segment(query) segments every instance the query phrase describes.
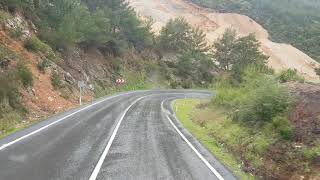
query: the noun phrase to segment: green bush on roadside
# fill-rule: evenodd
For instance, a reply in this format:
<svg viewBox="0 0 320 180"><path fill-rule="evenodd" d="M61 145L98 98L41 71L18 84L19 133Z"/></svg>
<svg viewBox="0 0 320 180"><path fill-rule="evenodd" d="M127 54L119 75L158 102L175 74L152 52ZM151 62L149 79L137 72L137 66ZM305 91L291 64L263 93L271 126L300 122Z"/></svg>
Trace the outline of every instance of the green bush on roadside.
<svg viewBox="0 0 320 180"><path fill-rule="evenodd" d="M292 128L286 118L293 104L293 100L284 86L280 84L274 76L266 74L258 73L252 69L247 69L243 78L243 82L236 86L230 84L225 80L216 83L217 96L214 98L213 103L218 106L228 109L230 118L235 121L242 122L250 126L262 126L270 123L274 123L278 131L284 139L289 139L292 135ZM285 119L278 119L283 118Z"/></svg>
<svg viewBox="0 0 320 180"><path fill-rule="evenodd" d="M290 97L288 93L285 88L284 88L278 83L271 78L267 76L259 78L255 85L250 84L246 84L244 88L247 90L247 93L243 94L239 101L238 107L233 114L233 119L249 123L250 124L256 124L260 122L270 122L275 116L285 114L289 110L291 102Z"/></svg>
<svg viewBox="0 0 320 180"><path fill-rule="evenodd" d="M273 118L272 123L272 127L277 130L282 138L282 139L287 140L291 140L293 136L293 127L287 118L283 116L277 116Z"/></svg>
<svg viewBox="0 0 320 180"><path fill-rule="evenodd" d="M1 133L10 131L14 129L16 124L21 121L21 118L27 110L24 107L21 102L21 98L20 94L18 90L19 83L17 83L17 76L16 71L9 74L3 75L5 76L0 77L0 129Z"/></svg>
<svg viewBox="0 0 320 180"><path fill-rule="evenodd" d="M4 131L5 132L13 130L15 127L15 125L21 121L21 117L17 112L13 111L10 112L5 114L1 117L0 118L0 131Z"/></svg>

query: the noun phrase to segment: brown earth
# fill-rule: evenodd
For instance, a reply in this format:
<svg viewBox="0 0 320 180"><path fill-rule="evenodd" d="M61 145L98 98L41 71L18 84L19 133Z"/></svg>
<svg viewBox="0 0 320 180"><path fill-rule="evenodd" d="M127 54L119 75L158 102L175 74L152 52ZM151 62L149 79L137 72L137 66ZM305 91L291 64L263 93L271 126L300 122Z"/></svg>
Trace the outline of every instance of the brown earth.
<svg viewBox="0 0 320 180"><path fill-rule="evenodd" d="M22 96L22 101L24 105L29 112L27 118L30 120L42 118L55 113L64 111L78 105L79 91L77 85L77 81L84 81L86 85L83 94L83 102L87 102L92 101L95 96L94 91L97 87L102 91L115 88L115 78L123 77L115 70L113 63L119 64L127 69L135 70L139 68L141 62L136 59L152 59L151 54L147 52L142 53L139 55L133 50L125 53L121 59L116 59L101 52L100 48L95 47L75 48L75 47L66 49L62 54L57 53L55 58L50 61L50 66L43 72L38 69L38 65L42 60L47 59L43 53L28 51L24 46L24 41L31 37L37 30L35 26L22 15L22 13L16 12L8 21L8 23L0 26L0 44L19 56L22 61L29 67L33 75L33 86L29 88L20 87L20 92ZM61 82L62 87L57 89L53 87L51 78L53 73L57 73ZM18 28L22 29L23 35L18 39L10 37L10 32ZM17 60L12 59L8 66L8 71L15 69L17 64ZM0 75L5 74L4 70L0 69ZM108 93L107 91L100 94Z"/></svg>
<svg viewBox="0 0 320 180"><path fill-rule="evenodd" d="M305 155L303 151L303 147L312 148L319 145L320 137L320 86L306 83L286 83L287 86L291 94L294 95L296 103L289 118L294 128L293 141L279 141L273 144L269 149L266 155L266 160L264 163L264 168L258 171L258 174L269 179L284 179L282 180L291 179L295 180L304 179L309 179L313 180L320 179L320 156L316 157L312 162ZM309 167L312 171L308 172ZM310 164L309 166L305 165Z"/></svg>
<svg viewBox="0 0 320 180"><path fill-rule="evenodd" d="M279 43L275 43L269 40L269 34L263 27L248 17L243 15L231 13L217 13L205 8L202 8L191 3L186 0L128 0L131 6L143 17L152 17L154 21L153 30L158 33L162 26L164 26L169 19L180 17L186 18L189 23L195 27L199 27L206 32L208 41L212 43L215 40L222 35L227 28L232 28L236 30L239 36L244 36L254 32L261 43L261 50L270 57L269 66L273 68L277 71L290 68L295 69L303 75L308 81L319 81L319 79L314 71L314 67L320 66L320 64L296 48L288 44Z"/></svg>
<svg viewBox="0 0 320 180"><path fill-rule="evenodd" d="M30 113L28 115L30 119L43 117L49 115L69 109L78 105L77 99L66 99L61 96L61 92L55 90L51 83L51 73L49 72L44 73L39 71L37 66L41 58L39 55L29 52L25 49L22 42L13 39L8 36L4 31L0 31L0 43L4 45L21 57L22 59L32 71L34 81L33 82L33 87L29 89L21 88L22 100L23 103ZM85 96L85 100L88 101L93 97Z"/></svg>
<svg viewBox="0 0 320 180"><path fill-rule="evenodd" d="M291 93L295 95L297 103L295 108L290 118L291 122L295 125L295 135L294 137L296 142L303 143L309 145L314 145L316 139L320 140L320 86L316 85L299 83L289 83L288 86Z"/></svg>

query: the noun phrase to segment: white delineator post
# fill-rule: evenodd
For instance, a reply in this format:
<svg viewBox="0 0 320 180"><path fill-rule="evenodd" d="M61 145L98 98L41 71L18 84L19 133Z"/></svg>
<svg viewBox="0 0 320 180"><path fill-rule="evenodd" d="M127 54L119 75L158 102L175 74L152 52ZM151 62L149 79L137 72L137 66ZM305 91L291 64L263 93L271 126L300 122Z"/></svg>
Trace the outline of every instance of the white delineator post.
<svg viewBox="0 0 320 180"><path fill-rule="evenodd" d="M78 81L78 86L80 90L79 100L79 104L82 105L82 88L86 86L85 85L84 81Z"/></svg>
<svg viewBox="0 0 320 180"><path fill-rule="evenodd" d="M79 100L79 104L82 105L82 87L80 87L80 91Z"/></svg>

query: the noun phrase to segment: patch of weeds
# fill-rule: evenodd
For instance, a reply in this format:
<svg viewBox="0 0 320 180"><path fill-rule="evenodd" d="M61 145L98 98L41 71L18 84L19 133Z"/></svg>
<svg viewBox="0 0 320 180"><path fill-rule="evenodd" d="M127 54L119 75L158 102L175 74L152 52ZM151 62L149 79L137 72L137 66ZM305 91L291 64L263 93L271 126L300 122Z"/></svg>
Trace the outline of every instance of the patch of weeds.
<svg viewBox="0 0 320 180"><path fill-rule="evenodd" d="M293 137L293 127L291 123L289 121L287 117L283 116L276 116L273 120L271 124L272 124L273 128L277 131L278 131L282 139L287 140L291 140Z"/></svg>
<svg viewBox="0 0 320 180"><path fill-rule="evenodd" d="M113 58L111 61L112 68L115 72L119 73L122 69L123 63L121 58Z"/></svg>
<svg viewBox="0 0 320 180"><path fill-rule="evenodd" d="M288 82L295 81L299 82L303 82L305 81L303 77L299 75L296 69L288 69L283 71L278 75L278 77L279 81L283 83Z"/></svg>
<svg viewBox="0 0 320 180"><path fill-rule="evenodd" d="M0 44L0 67L4 68L8 66L12 60L19 60L20 58L17 54L3 45Z"/></svg>
<svg viewBox="0 0 320 180"><path fill-rule="evenodd" d="M28 49L30 51L39 52L44 54L48 59L53 60L56 58L55 54L51 48L50 46L43 42L35 36L32 36L32 37L25 41L24 45L26 49Z"/></svg>
<svg viewBox="0 0 320 180"><path fill-rule="evenodd" d="M45 72L45 71L51 64L50 60L46 59L43 60L41 60L38 64L37 66L39 70L39 71L44 72Z"/></svg>
<svg viewBox="0 0 320 180"><path fill-rule="evenodd" d="M4 132L12 131L19 122L21 122L21 118L22 119L20 115L16 112L15 111L11 111L11 112L3 114L1 118L0 119L0 130Z"/></svg>
<svg viewBox="0 0 320 180"><path fill-rule="evenodd" d="M4 134L15 130L16 125L21 122L22 117L25 113L26 112L24 107L23 106L20 102L20 95L17 89L13 83L11 81L7 82L9 78L4 80L0 78L0 137Z"/></svg>
<svg viewBox="0 0 320 180"><path fill-rule="evenodd" d="M65 84L62 86L63 87L59 89L60 95L61 97L68 100L72 98L72 86L68 84Z"/></svg>
<svg viewBox="0 0 320 180"><path fill-rule="evenodd" d="M55 89L59 89L63 87L63 81L62 81L60 76L59 73L54 71L52 74L51 78L51 82L53 86Z"/></svg>
<svg viewBox="0 0 320 180"><path fill-rule="evenodd" d="M124 70L122 74L124 74L124 76L126 80L126 84L123 85L125 86L120 87L119 90L130 91L134 90L138 90L147 89L148 84L146 82L146 76L145 72L137 72L126 70Z"/></svg>
<svg viewBox="0 0 320 180"><path fill-rule="evenodd" d="M8 13L0 10L0 26L5 24L7 21L7 20L11 18L11 15Z"/></svg>
<svg viewBox="0 0 320 180"><path fill-rule="evenodd" d="M22 37L23 33L22 29L20 28L16 28L18 29L11 29L9 33L10 37L14 39L18 39Z"/></svg>
<svg viewBox="0 0 320 180"><path fill-rule="evenodd" d="M177 89L179 86L180 88L180 86L179 82L175 80L172 80L168 83L170 83L170 87L173 89Z"/></svg>
<svg viewBox="0 0 320 180"><path fill-rule="evenodd" d="M17 71L19 78L24 86L27 87L29 87L33 85L33 75L29 68L21 61L19 61L17 65Z"/></svg>
<svg viewBox="0 0 320 180"><path fill-rule="evenodd" d="M313 161L318 157L320 156L320 142L319 142L313 147L304 147L303 150L304 155L308 160Z"/></svg>
<svg viewBox="0 0 320 180"><path fill-rule="evenodd" d="M24 44L25 48L31 51L40 52L46 51L47 47L47 45L38 39L36 36L33 36L24 42L26 43Z"/></svg>

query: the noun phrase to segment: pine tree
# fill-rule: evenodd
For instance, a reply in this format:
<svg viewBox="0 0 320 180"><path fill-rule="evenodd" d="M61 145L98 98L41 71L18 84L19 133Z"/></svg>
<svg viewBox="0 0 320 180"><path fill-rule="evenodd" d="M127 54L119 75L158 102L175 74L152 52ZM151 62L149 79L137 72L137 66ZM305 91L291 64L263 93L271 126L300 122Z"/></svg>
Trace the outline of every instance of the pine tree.
<svg viewBox="0 0 320 180"><path fill-rule="evenodd" d="M185 51L187 50L190 45L190 36L189 36L192 30L190 25L188 24L184 18L178 18L176 19L171 19L166 25L166 26L161 29L159 40L159 44L160 48L166 51L180 52Z"/></svg>
<svg viewBox="0 0 320 180"><path fill-rule="evenodd" d="M227 71L231 70L231 67L233 63L234 58L232 52L234 48L236 40L236 34L235 30L229 29L227 29L221 38L214 42L213 47L213 56L214 60L218 63L218 69L222 70L223 71Z"/></svg>

